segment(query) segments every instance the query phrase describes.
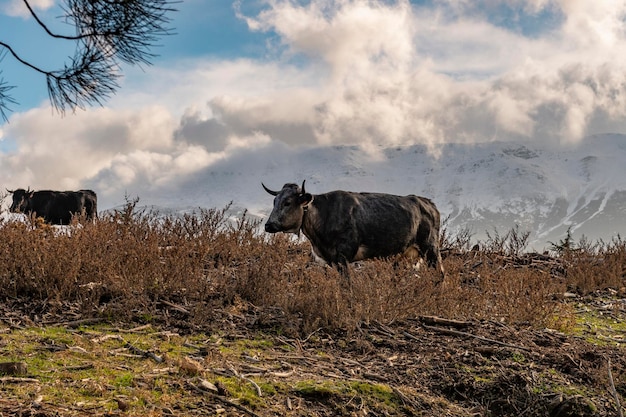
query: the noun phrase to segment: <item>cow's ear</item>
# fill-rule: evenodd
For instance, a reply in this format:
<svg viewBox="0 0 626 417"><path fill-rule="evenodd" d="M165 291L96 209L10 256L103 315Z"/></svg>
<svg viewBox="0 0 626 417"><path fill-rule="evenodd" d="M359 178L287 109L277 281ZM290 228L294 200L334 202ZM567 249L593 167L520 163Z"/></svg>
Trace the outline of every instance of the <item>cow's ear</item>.
<svg viewBox="0 0 626 417"><path fill-rule="evenodd" d="M299 202L301 206L304 206L309 204L313 199L313 198L312 194L308 193L304 193L299 196Z"/></svg>

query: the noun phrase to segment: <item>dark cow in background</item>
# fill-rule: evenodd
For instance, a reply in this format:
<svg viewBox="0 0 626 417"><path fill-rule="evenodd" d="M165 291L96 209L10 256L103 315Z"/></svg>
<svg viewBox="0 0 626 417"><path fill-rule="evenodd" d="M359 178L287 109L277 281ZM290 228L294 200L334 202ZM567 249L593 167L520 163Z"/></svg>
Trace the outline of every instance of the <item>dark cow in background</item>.
<svg viewBox="0 0 626 417"><path fill-rule="evenodd" d="M304 180L301 187L292 183L285 184L281 191L272 191L262 184L263 188L270 194L275 196L273 209L265 225L265 231L271 233L281 232L298 234L301 230L311 243L313 254L347 274L347 263L375 257L386 257L403 253L412 256L418 254L426 259L427 265L439 269L443 280L444 272L439 247L440 214L434 203L430 199L413 195L403 196L379 193L365 193L342 191L334 191L323 194L315 195L306 192Z"/></svg>
<svg viewBox="0 0 626 417"><path fill-rule="evenodd" d="M17 213L21 213L43 218L45 222L58 225L67 225L71 223L72 216L84 214L87 220L92 220L97 218L97 197L95 192L91 190L67 191L53 191L49 190L35 191L21 189L17 189L13 191L6 190L13 194L12 204L10 208L10 212Z"/></svg>

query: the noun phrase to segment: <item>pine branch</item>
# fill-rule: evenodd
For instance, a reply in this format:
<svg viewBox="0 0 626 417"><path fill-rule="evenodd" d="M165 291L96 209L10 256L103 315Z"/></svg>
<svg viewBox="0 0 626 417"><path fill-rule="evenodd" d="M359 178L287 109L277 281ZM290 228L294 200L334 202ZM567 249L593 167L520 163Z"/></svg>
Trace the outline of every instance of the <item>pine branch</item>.
<svg viewBox="0 0 626 417"><path fill-rule="evenodd" d="M117 81L120 75L116 64L110 60L106 59L99 50L93 49L77 52L70 66L66 66L63 70L52 72L46 75L49 97L52 104L57 111L64 113L67 108L74 109L79 108L83 109L90 105L96 104L101 105L103 101L115 93L119 85Z"/></svg>
<svg viewBox="0 0 626 417"><path fill-rule="evenodd" d="M150 64L155 55L151 51L161 36L174 34L167 26L170 22L169 13L176 11L169 6L177 2L172 0L65 0L64 13L66 22L76 27L76 35L65 35L52 32L33 10L28 1L23 1L36 22L48 35L52 37L76 42L76 51L70 63L59 70L46 70L22 58L12 49L10 45L0 41L0 60L8 53L19 62L46 77L50 102L57 111L64 113L67 108L72 110L102 103L117 91L119 85L117 81L120 76L120 62L133 65ZM0 79L0 115L5 121L10 103L16 103L7 93L13 88Z"/></svg>
<svg viewBox="0 0 626 417"><path fill-rule="evenodd" d="M15 88L12 86L7 84L1 76L2 72L0 69L0 116L5 122L8 121L7 112L11 111L9 106L16 103L13 99L8 93L11 89ZM6 50L4 51L0 48L0 63L6 55ZM4 45L0 41L0 47Z"/></svg>

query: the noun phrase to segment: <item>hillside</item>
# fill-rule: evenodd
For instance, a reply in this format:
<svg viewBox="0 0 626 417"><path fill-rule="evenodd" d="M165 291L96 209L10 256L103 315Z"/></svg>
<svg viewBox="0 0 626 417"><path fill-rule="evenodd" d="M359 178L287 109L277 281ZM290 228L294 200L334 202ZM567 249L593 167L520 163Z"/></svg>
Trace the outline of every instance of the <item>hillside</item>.
<svg viewBox="0 0 626 417"><path fill-rule="evenodd" d="M143 211L131 204L91 222L55 228L38 220L0 222L0 415L23 416L191 416L195 415L324 417L331 416L489 416L616 417L625 396L626 248L624 241L590 245L571 242L548 254L525 252L524 237L515 233L485 242L479 250L468 250L462 240L443 238L444 266L447 272L444 283L434 268L419 268L399 257L350 264L350 278L311 260L308 244L287 239L283 234L265 235L249 220L232 223L225 210L201 210L194 215L168 216Z"/></svg>
<svg viewBox="0 0 626 417"><path fill-rule="evenodd" d="M271 198L261 189L261 182L277 190L285 183L307 181L307 192L318 193L339 189L425 195L434 199L452 232L470 230L475 240L484 240L487 232L505 232L518 225L520 230L530 232L529 246L539 251L564 237L570 227L576 240L583 235L592 240L610 240L617 235L626 233L626 224L623 220L626 209L626 179L624 164L626 160L626 136L614 134L586 138L579 146L554 147L506 142L495 142L479 144L448 144L431 153L424 145L368 150L353 146L295 148L274 144L267 147L241 152L228 160L218 161L209 168L170 184L154 184L148 188L127 191L131 197L138 196L143 204L169 212L187 211L202 207L222 207L233 201L234 214L247 208L251 215L263 218L271 211ZM118 204L105 195L101 195L101 208Z"/></svg>

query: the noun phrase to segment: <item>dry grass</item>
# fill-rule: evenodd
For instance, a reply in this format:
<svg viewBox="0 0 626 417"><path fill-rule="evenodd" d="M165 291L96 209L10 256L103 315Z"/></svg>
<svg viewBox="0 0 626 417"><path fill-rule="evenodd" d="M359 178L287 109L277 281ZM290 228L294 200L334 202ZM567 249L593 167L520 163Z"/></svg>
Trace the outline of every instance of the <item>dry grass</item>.
<svg viewBox="0 0 626 417"><path fill-rule="evenodd" d="M188 309L190 322L199 324L212 320L213 306L236 308L242 303L292 318L293 328L275 330L305 334L319 328L354 331L363 323L376 322L386 323L420 315L433 315L461 319L471 318L535 326L566 326L571 315L558 296L568 290L584 294L609 287L623 292L626 267L626 243L620 239L592 244L584 241L555 252L542 264L532 264L524 251L528 235L515 229L502 236L494 232L478 251L470 251L471 239L466 232L451 237L445 230L442 237L445 257L446 281L438 286L436 271L424 268L418 270L401 259L373 260L351 266L351 280L346 280L333 269L311 262L307 242L297 242L284 235L268 235L259 231L258 223L244 218L233 224L226 216L227 208L203 210L181 217L159 217L155 213L137 210L137 201L129 201L123 209L103 216L94 223L78 220L66 228L51 227L36 219L25 222L0 220L0 300L27 298L41 303L43 309L61 309L68 303L79 306L82 315L103 316L127 321L147 317L163 302L175 303Z"/></svg>

